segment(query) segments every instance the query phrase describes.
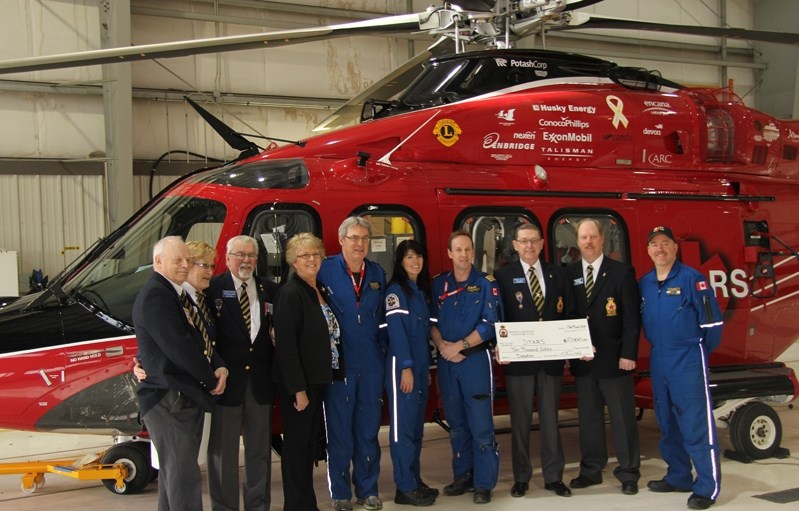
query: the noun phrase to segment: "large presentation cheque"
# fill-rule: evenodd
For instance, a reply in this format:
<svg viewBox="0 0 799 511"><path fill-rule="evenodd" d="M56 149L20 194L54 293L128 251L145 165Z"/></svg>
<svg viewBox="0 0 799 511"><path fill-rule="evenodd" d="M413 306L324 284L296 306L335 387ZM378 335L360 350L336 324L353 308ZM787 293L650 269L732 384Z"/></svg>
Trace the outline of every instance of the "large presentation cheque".
<svg viewBox="0 0 799 511"><path fill-rule="evenodd" d="M534 361L564 359L572 359L584 357L593 357L593 352L587 320L583 319L530 322L496 322L495 327L497 343L497 359L501 362Z"/></svg>

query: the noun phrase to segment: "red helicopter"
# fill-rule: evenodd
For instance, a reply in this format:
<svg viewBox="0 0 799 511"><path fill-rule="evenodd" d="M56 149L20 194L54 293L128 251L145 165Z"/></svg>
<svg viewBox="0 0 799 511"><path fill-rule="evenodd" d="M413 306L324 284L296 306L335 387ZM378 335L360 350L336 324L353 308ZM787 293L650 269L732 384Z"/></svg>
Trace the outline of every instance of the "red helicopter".
<svg viewBox="0 0 799 511"><path fill-rule="evenodd" d="M133 469L123 489L109 479L107 488L120 493L140 492L152 477L146 443L130 440L141 432L130 362L137 351L130 310L137 292L152 272L151 245L166 234L207 241L221 252L227 239L244 232L262 244L258 272L279 282L286 275L283 247L292 234L310 231L324 239L328 253L338 252L337 225L349 215L363 215L372 223L371 258L390 269L395 245L411 236L427 244L432 273L447 270L446 239L451 230L466 229L474 235L477 267L489 273L512 258L509 232L518 221L538 224L546 240L545 258L565 265L578 257L574 224L583 217L599 218L606 226L605 254L633 264L640 276L651 267L644 243L651 227L666 222L679 238L681 260L704 271L726 314L722 345L711 357L711 381L718 425L729 428L732 444L743 457L764 458L778 454L782 432L778 415L767 403L786 403L799 396L799 384L792 370L776 360L799 336L799 255L795 213L799 206L799 121L783 121L749 108L729 90L689 89L661 77L658 73L575 54L510 48L512 40L543 28L646 26L654 24L590 17L574 11L598 1L467 1L426 12L334 27L118 49L0 62L1 73L249 48L270 40L287 44L333 36L415 29L432 30L443 38L392 76L390 85L368 90L323 124L323 131L341 127L355 114L362 123L264 151L188 100L242 155L222 167L190 173L157 196L118 229L95 244L51 282L46 290L23 298L0 310L0 427L36 431L106 433L122 440L106 453L104 463L125 462ZM652 408L647 344L642 342L636 391L639 407ZM798 35L743 31L745 37L796 44ZM722 29L658 25L647 28L726 36ZM492 43L491 50L463 52L464 42ZM429 406L431 420L439 419L437 398ZM499 397L497 413L507 412ZM562 405L575 406L568 395Z"/></svg>

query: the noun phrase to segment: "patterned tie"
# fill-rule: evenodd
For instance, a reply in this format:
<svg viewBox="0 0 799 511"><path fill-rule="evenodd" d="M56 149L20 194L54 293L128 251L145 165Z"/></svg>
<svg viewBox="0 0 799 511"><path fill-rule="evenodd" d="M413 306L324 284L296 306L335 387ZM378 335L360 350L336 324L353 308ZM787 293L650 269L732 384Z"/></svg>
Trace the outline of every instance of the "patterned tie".
<svg viewBox="0 0 799 511"><path fill-rule="evenodd" d="M539 281L536 276L533 267L531 266L528 271L528 278L530 287L534 302L540 317L543 312L544 304L544 297L540 285Z"/></svg>
<svg viewBox="0 0 799 511"><path fill-rule="evenodd" d="M241 311L247 328L247 332L251 331L251 321L250 302L247 293L247 282L241 284L241 293L239 299Z"/></svg>
<svg viewBox="0 0 799 511"><path fill-rule="evenodd" d="M207 330L205 322L202 317L199 308L199 302L203 293L197 293L198 302L197 306L192 303L187 293L184 291L181 295L181 300L184 307L188 311L193 325L203 337L204 345L204 354L210 361L212 353L212 345Z"/></svg>
<svg viewBox="0 0 799 511"><path fill-rule="evenodd" d="M594 285L593 272L593 266L589 264L587 267L585 285L586 296L587 300L590 300L592 290Z"/></svg>

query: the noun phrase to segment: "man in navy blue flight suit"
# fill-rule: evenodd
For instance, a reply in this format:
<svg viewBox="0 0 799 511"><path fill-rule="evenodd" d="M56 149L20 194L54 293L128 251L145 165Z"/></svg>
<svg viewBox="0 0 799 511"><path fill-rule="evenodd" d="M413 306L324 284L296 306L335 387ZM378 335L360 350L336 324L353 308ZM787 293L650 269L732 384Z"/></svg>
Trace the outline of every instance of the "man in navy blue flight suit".
<svg viewBox="0 0 799 511"><path fill-rule="evenodd" d="M494 436L493 415L493 381L490 345L495 336L494 326L499 302L498 289L493 277L484 274L472 266L474 247L471 236L467 232L457 231L449 236L448 255L452 261L453 271L438 275L433 281L431 297L431 337L439 352L438 363L439 386L447 421L450 427L450 439L453 455L454 482L444 488L443 493L448 496L459 495L473 490L473 503L482 504L490 502L492 489L497 485L499 457Z"/></svg>
<svg viewBox="0 0 799 511"><path fill-rule="evenodd" d="M712 402L708 382L708 354L719 345L723 321L719 306L704 275L676 260L678 246L672 231L668 227L657 226L648 235L648 253L656 267L640 279L639 286L642 302L642 322L645 335L651 345L650 365L655 411L662 435L659 445L661 454L668 467L664 478L647 483L649 490L656 492L693 491L687 502L689 509L706 509L715 503L720 491L720 479L719 448L715 428ZM692 462L696 472L696 479L691 475Z"/></svg>
<svg viewBox="0 0 799 511"><path fill-rule="evenodd" d="M378 263L366 259L369 251L371 226L363 217L348 217L339 227L339 241L342 247L341 254L327 258L322 264L317 278L325 289L328 302L332 308L340 325L344 367L344 380L330 383L324 402L324 412L326 424L328 460L328 481L335 511L352 511L352 488L354 485L356 501L370 511L381 509L383 504L378 495L377 481L379 476L381 450L377 439L380 426L384 384L386 336L384 295L386 287L385 273Z"/></svg>

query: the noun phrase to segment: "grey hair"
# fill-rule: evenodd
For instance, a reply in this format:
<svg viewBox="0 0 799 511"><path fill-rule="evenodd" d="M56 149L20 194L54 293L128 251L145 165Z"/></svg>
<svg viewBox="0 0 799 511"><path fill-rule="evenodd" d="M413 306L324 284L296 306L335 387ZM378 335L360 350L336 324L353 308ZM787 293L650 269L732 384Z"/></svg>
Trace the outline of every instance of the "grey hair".
<svg viewBox="0 0 799 511"><path fill-rule="evenodd" d="M346 236L349 229L354 226L360 226L366 228L371 236L371 225L368 220L362 217L356 216L352 216L345 219L341 224L338 231L339 238L343 238Z"/></svg>
<svg viewBox="0 0 799 511"><path fill-rule="evenodd" d="M171 245L179 242L182 243L183 241L182 237L178 236L167 236L157 241L153 247L153 261L154 263L156 258L162 255L168 245Z"/></svg>
<svg viewBox="0 0 799 511"><path fill-rule="evenodd" d="M254 248L255 255L258 255L259 249L257 241L253 238L249 236L245 235L239 235L229 239L226 245L226 253L231 253L233 245L237 242L247 242L251 243Z"/></svg>
<svg viewBox="0 0 799 511"><path fill-rule="evenodd" d="M588 217L580 219L576 224L575 227L575 232L578 232L581 225L585 223L591 222L595 224L599 233L600 237L604 238L604 227L602 223L598 220L593 218Z"/></svg>

